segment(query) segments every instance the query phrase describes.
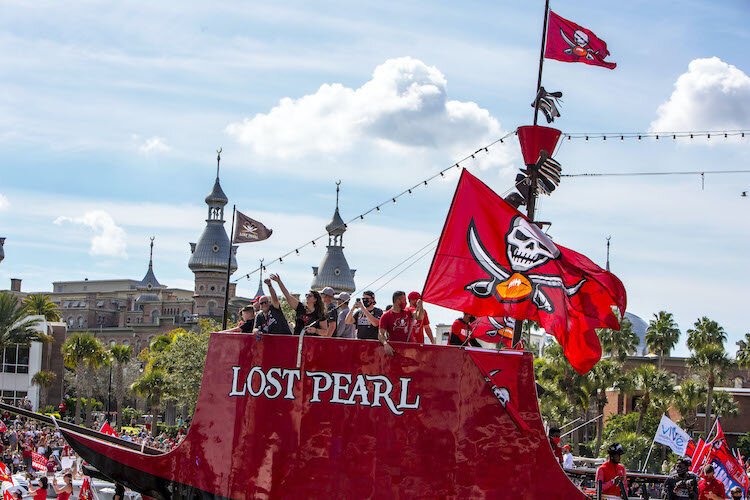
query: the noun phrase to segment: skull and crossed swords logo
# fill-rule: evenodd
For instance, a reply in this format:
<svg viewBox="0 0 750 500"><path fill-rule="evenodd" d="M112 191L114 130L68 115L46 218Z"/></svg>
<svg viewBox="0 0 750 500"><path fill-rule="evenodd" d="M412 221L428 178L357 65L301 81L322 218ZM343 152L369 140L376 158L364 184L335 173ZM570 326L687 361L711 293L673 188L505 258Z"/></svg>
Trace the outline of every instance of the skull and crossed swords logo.
<svg viewBox="0 0 750 500"><path fill-rule="evenodd" d="M240 235L245 238L254 239L258 238L258 230L257 226L249 222L245 222L242 227Z"/></svg>
<svg viewBox="0 0 750 500"><path fill-rule="evenodd" d="M569 45L568 49L564 49L564 53L573 55L591 60L595 59L594 55L598 55L600 51L595 51L589 47L589 37L584 31L576 30L573 34L573 41L566 35L562 29L560 29L560 33L563 39Z"/></svg>
<svg viewBox="0 0 750 500"><path fill-rule="evenodd" d="M545 312L552 313L555 308L543 288L560 288L568 297L576 294L585 282L585 278L571 286L566 286L560 276L537 274L528 274L529 271L559 257L561 253L549 237L534 224L530 223L520 215L516 215L511 222L510 229L505 237L508 261L512 270L506 269L492 258L480 240L474 221L471 221L467 235L469 249L473 257L482 269L489 274L489 279L477 280L465 286L466 290L481 298L493 296L501 302L508 303L522 302L530 297L534 305Z"/></svg>

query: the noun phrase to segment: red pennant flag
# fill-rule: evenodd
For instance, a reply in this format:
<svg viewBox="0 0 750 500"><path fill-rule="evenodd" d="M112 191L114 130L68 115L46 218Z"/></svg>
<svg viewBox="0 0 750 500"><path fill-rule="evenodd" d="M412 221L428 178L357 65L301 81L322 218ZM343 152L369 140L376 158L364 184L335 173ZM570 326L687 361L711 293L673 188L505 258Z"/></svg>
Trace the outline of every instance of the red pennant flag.
<svg viewBox="0 0 750 500"><path fill-rule="evenodd" d="M13 496L10 491L11 490L6 489L3 494L3 500L13 500Z"/></svg>
<svg viewBox="0 0 750 500"><path fill-rule="evenodd" d="M82 484L80 489L79 496L79 500L94 500L94 495L91 487L90 476L84 476Z"/></svg>
<svg viewBox="0 0 750 500"><path fill-rule="evenodd" d="M515 322L513 318L508 317L502 318L498 318L483 316L475 320L471 325L471 337L480 340L492 343L502 343L506 348L510 348L512 344Z"/></svg>
<svg viewBox="0 0 750 500"><path fill-rule="evenodd" d="M735 486L739 486L743 491L743 496L747 493L750 486L750 481L744 469L733 455L726 444L726 442L722 439L721 443L714 441L717 445L706 447L710 450L706 462L714 466L714 473L716 478L723 483L727 491Z"/></svg>
<svg viewBox="0 0 750 500"><path fill-rule="evenodd" d="M548 21L548 28L546 40L545 58L568 62L580 62L591 65L600 66L613 70L617 64L603 60L610 54L606 43L589 30L571 21L565 19L550 10Z"/></svg>
<svg viewBox="0 0 750 500"><path fill-rule="evenodd" d="M119 437L118 433L115 430L109 423L108 421L105 421L102 425L99 432L115 437Z"/></svg>
<svg viewBox="0 0 750 500"><path fill-rule="evenodd" d="M696 446L695 442L691 439L687 443L685 455L687 457L692 457L696 450Z"/></svg>
<svg viewBox="0 0 750 500"><path fill-rule="evenodd" d="M422 294L424 301L477 316L510 317L537 321L548 333L556 337L573 368L582 374L591 369L601 357L601 347L594 328L619 328L619 322L613 311L615 305L624 313L626 302L625 290L619 279L596 265L583 255L557 245L535 225L465 169L461 176Z"/></svg>
<svg viewBox="0 0 750 500"><path fill-rule="evenodd" d="M716 434L714 438L711 442L715 449L727 443L725 437L720 421L717 420L716 425Z"/></svg>

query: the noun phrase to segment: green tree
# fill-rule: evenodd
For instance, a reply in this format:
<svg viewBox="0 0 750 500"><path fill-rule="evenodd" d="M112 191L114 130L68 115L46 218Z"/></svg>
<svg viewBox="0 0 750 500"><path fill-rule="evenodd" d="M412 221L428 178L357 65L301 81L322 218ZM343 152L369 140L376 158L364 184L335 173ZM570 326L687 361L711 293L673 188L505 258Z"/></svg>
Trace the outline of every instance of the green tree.
<svg viewBox="0 0 750 500"><path fill-rule="evenodd" d="M737 341L736 345L739 347L736 353L736 361L739 366L746 368L750 368L750 333L746 333L744 339Z"/></svg>
<svg viewBox="0 0 750 500"><path fill-rule="evenodd" d="M118 417L116 420L117 431L121 429L123 419L122 414L123 404L127 389L124 384L125 367L132 360L133 354L132 346L126 345L114 345L109 350L109 362L113 364L114 372L114 388L116 406L118 413Z"/></svg>
<svg viewBox="0 0 750 500"><path fill-rule="evenodd" d="M189 333L185 332L176 336L168 348L159 354L154 366L163 370L165 374L167 399L174 401L176 405L185 408L190 412L194 411L200 389L207 353L210 333Z"/></svg>
<svg viewBox="0 0 750 500"><path fill-rule="evenodd" d="M661 370L663 363L663 358L669 355L670 351L675 347L679 339L681 333L674 319L672 314L665 311L659 311L649 323L645 336L645 341L648 347L649 351L659 356L659 362L658 366Z"/></svg>
<svg viewBox="0 0 750 500"><path fill-rule="evenodd" d="M726 333L723 328L716 322L704 316L696 321L693 328L687 330L688 337L687 342L688 348L692 351L696 351L709 344L715 344L723 346L727 339Z"/></svg>
<svg viewBox="0 0 750 500"><path fill-rule="evenodd" d="M47 321L55 322L60 321L60 313L57 305L53 302L51 300L49 295L42 293L38 293L36 294L30 294L25 297L22 304L24 309L28 315L39 315L44 316Z"/></svg>
<svg viewBox="0 0 750 500"><path fill-rule="evenodd" d="M48 404L47 395L48 390L54 383L57 377L55 372L44 370L39 370L32 378L31 383L39 387L40 389L40 408L44 405Z"/></svg>
<svg viewBox="0 0 750 500"><path fill-rule="evenodd" d="M151 369L143 374L131 387L131 390L145 399L152 416L151 428L152 436L156 436L158 427L157 423L162 401L166 386L166 376L162 369Z"/></svg>
<svg viewBox="0 0 750 500"><path fill-rule="evenodd" d="M707 436L710 431L711 425L712 404L714 389L715 385L721 382L732 365L731 361L728 357L722 344L708 343L694 348L691 356L688 361L689 366L695 370L706 382L707 388L705 410L706 417L705 424L705 432Z"/></svg>
<svg viewBox="0 0 750 500"><path fill-rule="evenodd" d="M604 359L599 362L588 372L585 386L595 403L597 410L597 415L602 415L607 401L606 391L614 386L616 386L622 375L622 366L618 363L608 359ZM601 448L604 423L604 417L597 419L597 433L594 453L597 457Z"/></svg>
<svg viewBox="0 0 750 500"><path fill-rule="evenodd" d="M680 426L691 434L697 422L697 412L698 406L705 402L707 389L704 383L691 378L687 378L681 384L679 390L675 392L674 399L674 405L681 415Z"/></svg>
<svg viewBox="0 0 750 500"><path fill-rule="evenodd" d="M739 406L735 401L731 393L724 391L715 391L713 395L712 406L712 412L715 416L716 419L723 417L733 417L738 415L740 411Z"/></svg>
<svg viewBox="0 0 750 500"><path fill-rule="evenodd" d="M105 351L101 342L88 332L71 334L66 340L61 349L65 366L74 371L74 385L77 395L75 410L75 423L79 424L81 420L81 399L85 396L87 400L92 399L93 385L93 371L107 361ZM90 412L86 412L87 425L91 419Z"/></svg>
<svg viewBox="0 0 750 500"><path fill-rule="evenodd" d="M640 435L642 431L644 419L648 411L654 409L659 409L663 410L665 404L671 397L674 391L672 382L668 373L658 369L652 365L640 365L628 372L626 381L624 385L627 392L638 396L636 404L639 414L638 420L635 432Z"/></svg>
<svg viewBox="0 0 750 500"><path fill-rule="evenodd" d="M15 296L7 292L0 292L0 354L8 346L16 344L27 345L33 341L50 341L49 337L44 333L37 330L39 320L32 319L28 318L28 314Z"/></svg>
<svg viewBox="0 0 750 500"><path fill-rule="evenodd" d="M597 331L602 348L603 353L618 361L623 362L627 356L633 353L637 348L639 341L638 337L633 330L631 322L625 316L620 319L620 330L608 329L600 329Z"/></svg>

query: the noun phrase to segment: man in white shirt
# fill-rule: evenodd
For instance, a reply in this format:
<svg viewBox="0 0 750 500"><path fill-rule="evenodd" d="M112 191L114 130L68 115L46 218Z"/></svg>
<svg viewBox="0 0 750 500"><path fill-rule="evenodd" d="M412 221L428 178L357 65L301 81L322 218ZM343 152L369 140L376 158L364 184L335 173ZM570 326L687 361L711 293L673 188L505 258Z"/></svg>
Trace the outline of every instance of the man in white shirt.
<svg viewBox="0 0 750 500"><path fill-rule="evenodd" d="M572 454L570 445L567 444L563 446L563 469L572 469L574 466L573 454Z"/></svg>

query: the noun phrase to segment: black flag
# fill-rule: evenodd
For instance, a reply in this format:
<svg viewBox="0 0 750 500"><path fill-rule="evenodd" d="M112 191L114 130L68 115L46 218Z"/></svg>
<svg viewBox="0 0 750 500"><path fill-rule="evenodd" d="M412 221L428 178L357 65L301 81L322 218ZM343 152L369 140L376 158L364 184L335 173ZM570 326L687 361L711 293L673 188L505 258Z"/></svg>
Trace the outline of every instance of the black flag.
<svg viewBox="0 0 750 500"><path fill-rule="evenodd" d="M236 213L237 219L234 234L233 243L241 243L261 241L271 237L272 231L263 224L237 211Z"/></svg>

